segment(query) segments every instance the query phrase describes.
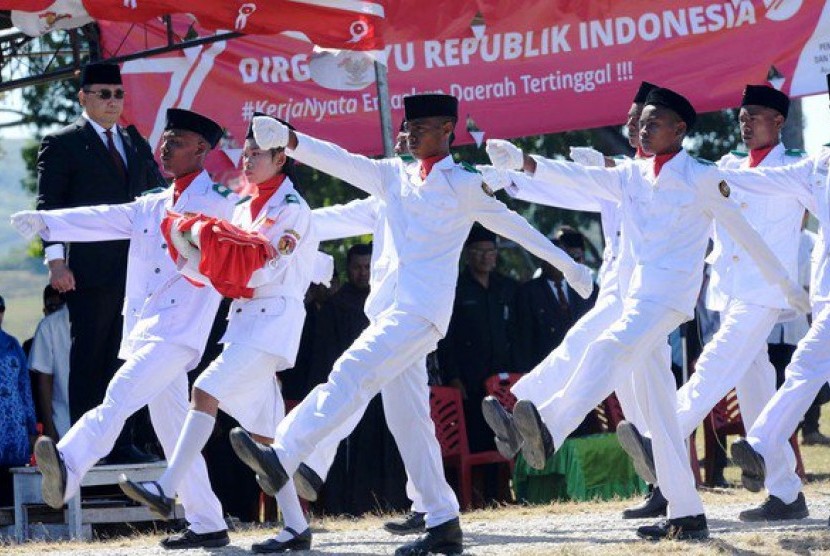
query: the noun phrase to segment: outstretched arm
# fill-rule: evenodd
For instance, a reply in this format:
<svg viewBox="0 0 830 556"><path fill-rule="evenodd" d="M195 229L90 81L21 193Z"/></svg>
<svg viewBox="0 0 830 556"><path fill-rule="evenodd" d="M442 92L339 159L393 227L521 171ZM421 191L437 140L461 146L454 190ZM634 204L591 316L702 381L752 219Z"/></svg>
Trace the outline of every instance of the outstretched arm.
<svg viewBox="0 0 830 556"><path fill-rule="evenodd" d="M326 241L373 234L378 216L377 210L379 202L376 198L371 197L364 199L356 200L345 204L311 210L317 236L320 241Z"/></svg>
<svg viewBox="0 0 830 556"><path fill-rule="evenodd" d="M802 287L790 279L786 270L758 232L750 226L735 203L729 201L725 194L728 190L714 182L705 186L702 193L706 201L706 211L724 227L731 238L747 251L759 268L765 279L771 284L779 286L784 293L788 302L795 309L804 313L810 312L809 300ZM797 244L792 247L797 249Z"/></svg>

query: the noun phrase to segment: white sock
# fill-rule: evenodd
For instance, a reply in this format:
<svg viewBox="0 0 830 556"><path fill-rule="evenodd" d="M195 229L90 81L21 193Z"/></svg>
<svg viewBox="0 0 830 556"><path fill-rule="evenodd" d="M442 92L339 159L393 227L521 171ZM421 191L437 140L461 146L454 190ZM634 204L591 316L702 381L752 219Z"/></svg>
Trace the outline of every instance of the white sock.
<svg viewBox="0 0 830 556"><path fill-rule="evenodd" d="M289 527L300 534L308 528L308 524L303 513L293 481L289 480L286 484L275 496L278 506L282 514L284 527ZM275 537L281 542L289 540L295 536L283 530Z"/></svg>
<svg viewBox="0 0 830 556"><path fill-rule="evenodd" d="M203 412L195 410L189 410L172 456L168 462L168 467L158 482L167 497L174 497L181 480L188 471L194 459L199 455L209 439L215 424L215 417Z"/></svg>

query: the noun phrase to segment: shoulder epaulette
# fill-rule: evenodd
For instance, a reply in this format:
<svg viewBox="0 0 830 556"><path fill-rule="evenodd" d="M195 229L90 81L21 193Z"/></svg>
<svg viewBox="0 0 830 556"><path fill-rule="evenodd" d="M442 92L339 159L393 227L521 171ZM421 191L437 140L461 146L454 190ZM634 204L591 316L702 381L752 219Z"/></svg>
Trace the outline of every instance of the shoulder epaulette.
<svg viewBox="0 0 830 556"><path fill-rule="evenodd" d="M243 197L239 199L240 200L236 202L235 205L240 205L251 199L252 197L251 195L247 195Z"/></svg>
<svg viewBox="0 0 830 556"><path fill-rule="evenodd" d="M802 157L806 155L806 152L800 149L786 149L785 151L785 155L795 157Z"/></svg>
<svg viewBox="0 0 830 556"><path fill-rule="evenodd" d="M609 157L610 158L614 160L626 160L631 158L624 154L617 154Z"/></svg>
<svg viewBox="0 0 830 556"><path fill-rule="evenodd" d="M730 151L730 155L731 154L738 157L743 158L747 157L749 153L742 151L737 150L734 150Z"/></svg>
<svg viewBox="0 0 830 556"><path fill-rule="evenodd" d="M288 204L300 204L300 200L299 200L298 196L292 193L288 193L285 197L285 202Z"/></svg>
<svg viewBox="0 0 830 556"><path fill-rule="evenodd" d="M473 173L479 174L482 172L480 172L471 164L463 160L460 164L462 168L463 169L468 172Z"/></svg>
<svg viewBox="0 0 830 556"><path fill-rule="evenodd" d="M145 196L159 193L163 192L167 189L161 186L145 191L140 194L140 196Z"/></svg>
<svg viewBox="0 0 830 556"><path fill-rule="evenodd" d="M214 183L212 186L213 191L226 198L232 194L232 190L223 184L219 183Z"/></svg>
<svg viewBox="0 0 830 556"><path fill-rule="evenodd" d="M830 142L823 145L825 147L830 147Z"/></svg>
<svg viewBox="0 0 830 556"><path fill-rule="evenodd" d="M694 157L697 161L705 165L712 166L717 165L713 162L709 160L702 158L698 157Z"/></svg>

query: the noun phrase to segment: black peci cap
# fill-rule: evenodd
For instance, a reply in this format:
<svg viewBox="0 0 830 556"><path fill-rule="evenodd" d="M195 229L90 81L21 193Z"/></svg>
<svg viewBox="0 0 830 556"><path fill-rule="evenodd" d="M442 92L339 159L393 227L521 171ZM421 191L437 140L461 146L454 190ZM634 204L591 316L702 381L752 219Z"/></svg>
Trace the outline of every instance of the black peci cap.
<svg viewBox="0 0 830 556"><path fill-rule="evenodd" d="M80 87L83 88L95 84L122 84L122 80L119 65L110 63L89 63L83 67L81 75Z"/></svg>
<svg viewBox="0 0 830 556"><path fill-rule="evenodd" d="M788 114L790 100L788 96L782 92L772 87L765 85L746 85L742 97L741 106L754 105L767 107L776 110L786 118Z"/></svg>
<svg viewBox="0 0 830 556"><path fill-rule="evenodd" d="M645 103L647 97L649 92L658 87L650 82L643 81L640 86L632 102L637 104L641 104Z"/></svg>
<svg viewBox="0 0 830 556"><path fill-rule="evenodd" d="M223 135L223 129L214 121L202 115L192 111L181 109L172 108L167 110L166 117L165 131L175 129L192 131L199 134L214 148L219 142Z"/></svg>
<svg viewBox="0 0 830 556"><path fill-rule="evenodd" d="M683 96L669 89L657 87L649 92L646 99L645 104L663 107L667 108L675 112L686 124L688 129L692 128L696 120L696 112L690 102Z"/></svg>
<svg viewBox="0 0 830 556"><path fill-rule="evenodd" d="M456 118L458 117L458 99L454 96L443 94L420 94L404 97L405 115L406 120L409 121L421 118L442 116Z"/></svg>

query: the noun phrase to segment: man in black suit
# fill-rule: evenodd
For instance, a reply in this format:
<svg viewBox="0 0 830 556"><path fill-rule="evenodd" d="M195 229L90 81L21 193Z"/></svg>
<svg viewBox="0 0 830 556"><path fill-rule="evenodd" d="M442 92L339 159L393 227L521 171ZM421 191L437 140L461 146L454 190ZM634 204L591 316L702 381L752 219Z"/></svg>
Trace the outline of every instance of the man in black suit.
<svg viewBox="0 0 830 556"><path fill-rule="evenodd" d="M520 286L517 295L516 307L517 333L513 341L514 358L517 370L524 373L529 372L558 346L572 325L588 311L592 308L596 300L597 287L588 299L583 299L567 283L560 271L542 260L542 275ZM578 262L584 262L585 238L581 233L572 228L563 226L555 235L553 243L567 252Z"/></svg>
<svg viewBox="0 0 830 556"><path fill-rule="evenodd" d="M84 113L76 122L43 139L37 159L38 179L38 210L130 202L143 192L158 185L157 170L147 154L150 149L137 134L133 137L117 124L123 110L125 98L119 67L113 64L91 63L84 67L81 78L81 91L77 94ZM70 358L69 398L71 419L74 423L88 410L98 405L103 400L107 385L119 365L117 357L122 327L121 313L125 292L128 240L86 243L44 243L51 285L66 296L70 319L72 344ZM154 459L133 447L128 426L108 459L112 462L140 462Z"/></svg>

